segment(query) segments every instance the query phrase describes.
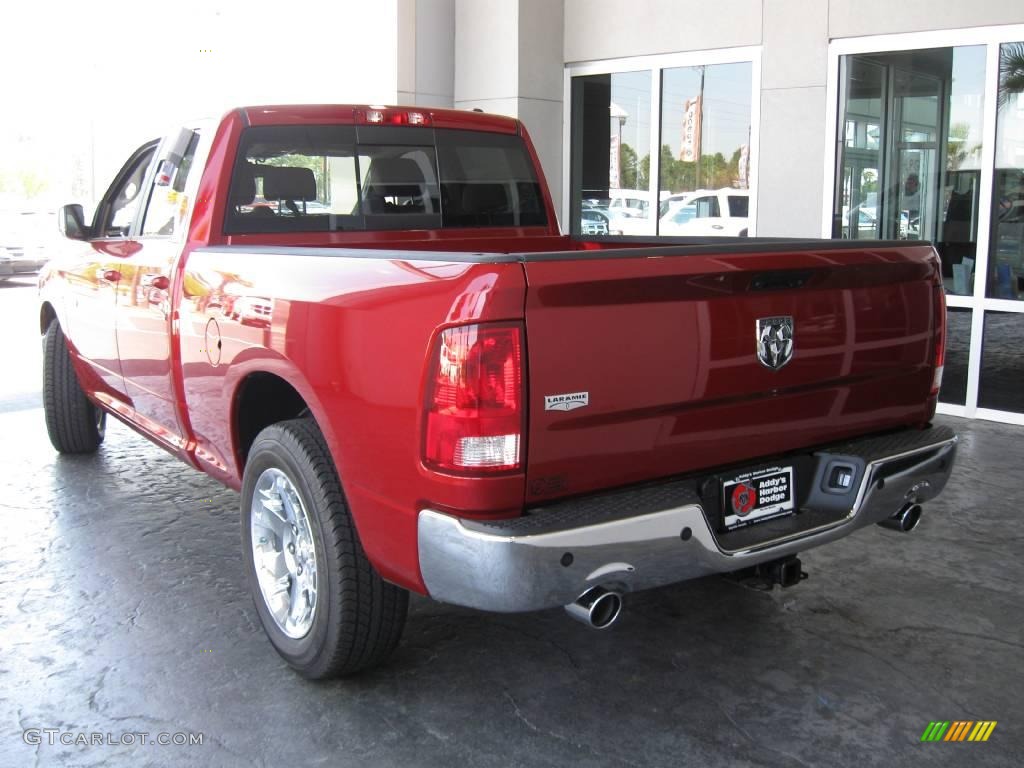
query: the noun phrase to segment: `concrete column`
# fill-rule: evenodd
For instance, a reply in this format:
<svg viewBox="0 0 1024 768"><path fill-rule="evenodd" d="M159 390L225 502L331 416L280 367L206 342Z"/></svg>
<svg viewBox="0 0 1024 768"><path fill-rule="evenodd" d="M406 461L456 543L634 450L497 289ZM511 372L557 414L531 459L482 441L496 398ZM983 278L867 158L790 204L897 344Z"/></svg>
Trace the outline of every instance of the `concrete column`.
<svg viewBox="0 0 1024 768"><path fill-rule="evenodd" d="M564 0L455 0L455 54L454 107L465 109L479 108L485 111L517 117L524 122L537 149L557 210L561 209L563 30Z"/></svg>
<svg viewBox="0 0 1024 768"><path fill-rule="evenodd" d="M563 76L564 66L563 45L564 3L560 0L519 0L519 13L520 17L518 41L520 53L518 67L519 85L518 116L526 126L536 147L557 212L561 214L562 204L563 112Z"/></svg>
<svg viewBox="0 0 1024 768"><path fill-rule="evenodd" d="M820 0L764 0L759 157L757 173L757 236L819 237L821 233L823 161L826 143L825 124L828 30L828 5Z"/></svg>
<svg viewBox="0 0 1024 768"><path fill-rule="evenodd" d="M449 107L453 106L455 50L455 0L398 0L397 103L403 105Z"/></svg>

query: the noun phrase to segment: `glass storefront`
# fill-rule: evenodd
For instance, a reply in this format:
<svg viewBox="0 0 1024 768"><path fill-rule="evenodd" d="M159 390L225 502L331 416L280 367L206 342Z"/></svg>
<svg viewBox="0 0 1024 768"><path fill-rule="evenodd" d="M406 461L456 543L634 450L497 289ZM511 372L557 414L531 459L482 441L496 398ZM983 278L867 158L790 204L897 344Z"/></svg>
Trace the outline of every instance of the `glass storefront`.
<svg viewBox="0 0 1024 768"><path fill-rule="evenodd" d="M836 239L932 242L940 257L947 302L948 347L940 412L1024 423L1024 353L1024 45L1021 25L838 39L829 43L829 125L835 142L827 152L823 231ZM567 227L574 235L743 236L756 233L761 51L756 47L651 56L567 65L568 97Z"/></svg>
<svg viewBox="0 0 1024 768"><path fill-rule="evenodd" d="M1024 69L1024 43L999 37L1002 31L996 27L904 36L901 41L923 45L902 50L874 50L870 38L835 42L836 148L829 230L834 238L921 241L933 243L940 257L948 305L945 374L940 396L940 411L1024 423ZM957 44L934 45L941 37Z"/></svg>
<svg viewBox="0 0 1024 768"><path fill-rule="evenodd" d="M833 215L833 238L924 240L935 243L942 259L948 293L968 294L970 270L976 259L983 98L986 46L959 47L845 56L839 61L846 101L842 106L843 137Z"/></svg>
<svg viewBox="0 0 1024 768"><path fill-rule="evenodd" d="M1024 296L1024 42L1015 42L1000 46L995 161L990 252L987 285L987 297L1020 301Z"/></svg>
<svg viewBox="0 0 1024 768"><path fill-rule="evenodd" d="M649 191L651 118L651 71L638 71L601 74L574 78L572 84L573 134L572 149L573 183L571 187L573 233L587 235L624 234L623 229L649 220L652 199Z"/></svg>
<svg viewBox="0 0 1024 768"><path fill-rule="evenodd" d="M571 85L570 150L570 230L578 235L746 236L752 232L755 207L751 194L756 142L753 106L757 97L755 72L760 54L741 50L661 57L648 68L625 71L596 71L591 64L577 72L570 68Z"/></svg>
<svg viewBox="0 0 1024 768"><path fill-rule="evenodd" d="M659 210L657 234L687 236L742 236L748 234L751 118L751 62L669 68L662 72L661 149L659 180Z"/></svg>
<svg viewBox="0 0 1024 768"><path fill-rule="evenodd" d="M982 362L979 386L978 407L1001 411L1024 413L1024 356L1021 351L1021 342L1024 337L1024 313L1004 312L986 312L984 316L984 331L982 347Z"/></svg>

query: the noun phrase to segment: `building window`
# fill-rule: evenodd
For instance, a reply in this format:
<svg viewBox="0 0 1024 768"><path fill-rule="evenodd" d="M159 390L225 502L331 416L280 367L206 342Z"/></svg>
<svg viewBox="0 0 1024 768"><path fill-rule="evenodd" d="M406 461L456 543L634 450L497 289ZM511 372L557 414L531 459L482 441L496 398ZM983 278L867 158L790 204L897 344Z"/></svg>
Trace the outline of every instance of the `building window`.
<svg viewBox="0 0 1024 768"><path fill-rule="evenodd" d="M996 143L990 254L986 296L999 299L1024 300L1024 41L1001 45L997 105Z"/></svg>
<svg viewBox="0 0 1024 768"><path fill-rule="evenodd" d="M756 203L752 200L756 163L756 105L759 98L759 48L726 50L569 66L567 71L571 87L568 222L573 235L745 236L753 232Z"/></svg>
<svg viewBox="0 0 1024 768"><path fill-rule="evenodd" d="M972 313L970 309L950 307L947 311L946 328L947 338L943 379L939 397L941 402L962 406L966 404L971 333L972 327Z"/></svg>
<svg viewBox="0 0 1024 768"><path fill-rule="evenodd" d="M572 233L589 235L633 233L649 221L651 198L649 190L651 119L651 71L635 71L592 75L572 78L573 136L571 151L574 174L571 190L573 216Z"/></svg>
<svg viewBox="0 0 1024 768"><path fill-rule="evenodd" d="M688 236L746 236L749 229L748 213L750 172L751 98L751 62L668 68L662 73L661 134L658 234Z"/></svg>
<svg viewBox="0 0 1024 768"><path fill-rule="evenodd" d="M940 253L948 292L968 294L976 260L986 46L966 46L843 56L840 60L843 135L839 137L840 152L834 195L832 237L854 239L928 240L935 243Z"/></svg>
<svg viewBox="0 0 1024 768"><path fill-rule="evenodd" d="M1021 340L1024 336L1024 314L1012 312L986 312L984 316L984 327L978 405L982 408L1024 414L1024 358L1021 354Z"/></svg>
<svg viewBox="0 0 1024 768"><path fill-rule="evenodd" d="M824 230L836 238L917 241L932 243L939 254L948 310L945 374L939 397L938 412L1024 424L1024 357L1020 352L1024 331L1024 24L835 40L830 45L830 102L835 123L834 152L827 161L834 170L828 182ZM900 42L897 50L885 50L894 38Z"/></svg>

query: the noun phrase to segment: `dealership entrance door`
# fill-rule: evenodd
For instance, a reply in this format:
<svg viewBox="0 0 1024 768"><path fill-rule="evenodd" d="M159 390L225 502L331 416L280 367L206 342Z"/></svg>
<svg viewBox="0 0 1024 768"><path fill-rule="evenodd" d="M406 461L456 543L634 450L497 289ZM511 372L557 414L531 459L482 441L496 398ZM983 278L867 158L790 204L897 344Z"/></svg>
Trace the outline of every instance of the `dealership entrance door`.
<svg viewBox="0 0 1024 768"><path fill-rule="evenodd" d="M830 152L823 230L838 238L866 240L878 238L932 243L940 256L947 309L945 362L938 409L940 413L1000 420L1024 425L1024 226L1024 25L988 27L837 40L829 44L830 100L835 112L834 154ZM883 49L898 42L899 50Z"/></svg>
<svg viewBox="0 0 1024 768"><path fill-rule="evenodd" d="M853 239L893 239L945 241L942 222L949 221L948 204L955 202L954 218L962 215L962 194L968 194L967 228L954 233L959 240L976 240L978 177L976 170L965 178L961 169L967 157L951 163L949 158L972 148L962 146L970 123L952 122L951 98L958 63L962 81L964 50L982 64L975 85L979 109L976 122L980 123L980 99L983 91L984 48L970 49L947 48L846 56L840 60L841 96L841 124L832 236Z"/></svg>

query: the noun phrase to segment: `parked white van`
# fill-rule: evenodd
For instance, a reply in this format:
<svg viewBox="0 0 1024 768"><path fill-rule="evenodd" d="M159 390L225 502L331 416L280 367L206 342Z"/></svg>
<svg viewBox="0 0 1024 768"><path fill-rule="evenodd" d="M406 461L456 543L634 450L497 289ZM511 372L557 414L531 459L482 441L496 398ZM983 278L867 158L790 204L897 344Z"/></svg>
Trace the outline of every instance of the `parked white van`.
<svg viewBox="0 0 1024 768"><path fill-rule="evenodd" d="M748 236L749 190L725 188L717 190L701 190L672 196L662 201L659 207L659 235L692 236Z"/></svg>

